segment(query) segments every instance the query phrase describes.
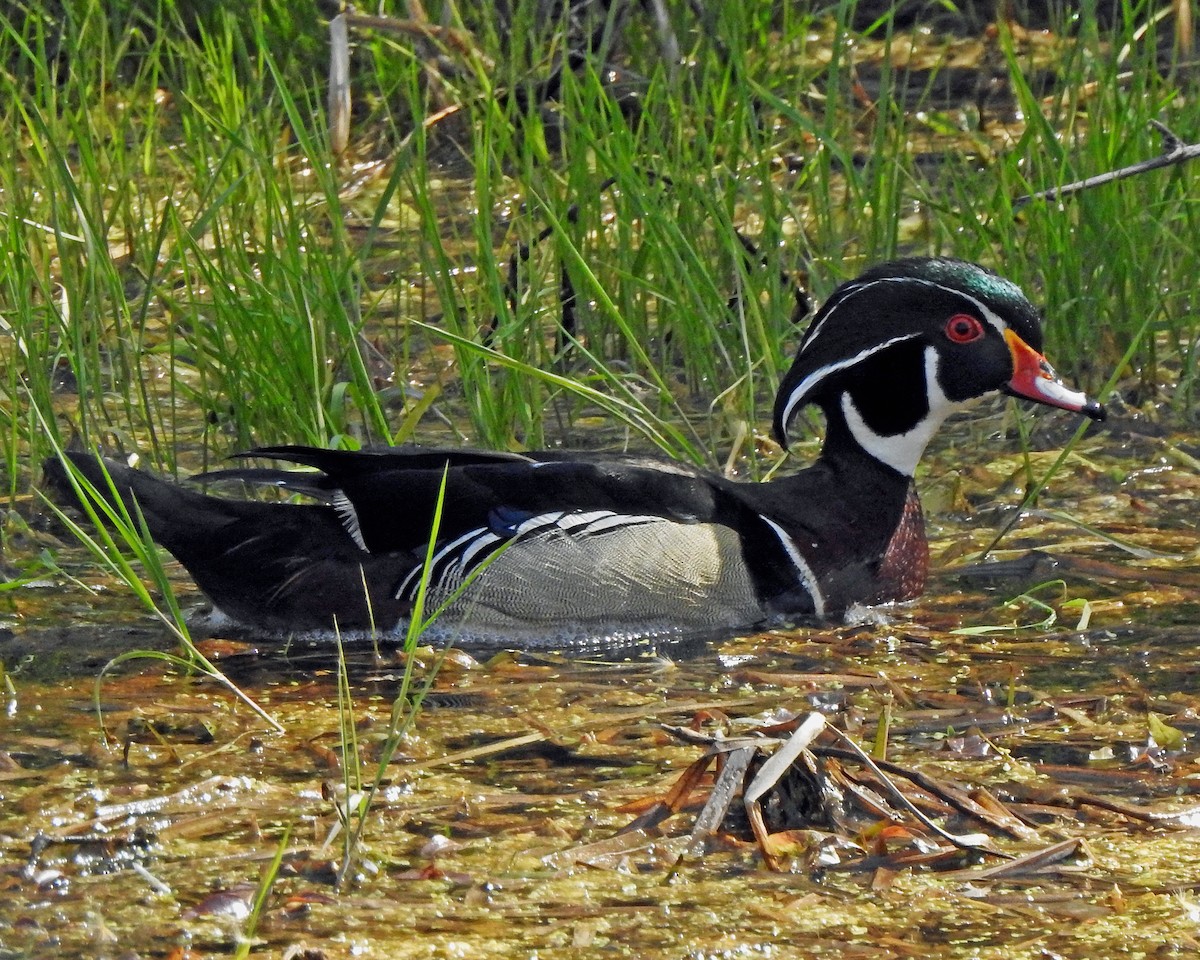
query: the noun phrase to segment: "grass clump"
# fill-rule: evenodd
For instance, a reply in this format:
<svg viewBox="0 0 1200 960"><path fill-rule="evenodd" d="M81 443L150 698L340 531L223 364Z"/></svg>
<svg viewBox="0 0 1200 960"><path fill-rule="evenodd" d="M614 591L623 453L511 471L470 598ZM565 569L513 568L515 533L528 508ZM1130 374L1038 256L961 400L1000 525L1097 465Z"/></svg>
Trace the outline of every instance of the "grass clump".
<svg viewBox="0 0 1200 960"><path fill-rule="evenodd" d="M254 443L297 442L344 446L409 439L523 448L577 442L596 413L622 430L597 442L654 446L692 461L721 462L725 445L764 423L771 395L799 334L791 321L797 280L818 299L869 262L902 253L948 252L994 265L1047 302L1049 350L1062 370L1094 390L1125 355L1145 399L1166 379L1180 413L1191 410L1196 376L1196 206L1185 170L1160 171L1057 203L1013 207L1013 198L1151 155L1159 149L1147 121L1158 117L1188 139L1198 130L1193 68L1172 57L1159 5L1127 4L1111 23L1081 15L1044 33L953 20L960 33L915 30L856 2L783 7L762 2L674 12L665 26L631 11L623 20L539 19L533 0L513 3L510 20L452 5L423 33L353 27L354 141L344 157L331 152L324 106L325 23L311 10L260 0L246 10L154 0L116 4L31 0L0 18L0 111L18 136L0 161L5 269L0 280L0 411L7 490L14 498L49 445L43 422L65 422L88 443L134 449L171 468L181 455L194 465ZM525 243L531 251L512 280L508 257ZM630 71L621 84L610 83L611 66Z"/></svg>

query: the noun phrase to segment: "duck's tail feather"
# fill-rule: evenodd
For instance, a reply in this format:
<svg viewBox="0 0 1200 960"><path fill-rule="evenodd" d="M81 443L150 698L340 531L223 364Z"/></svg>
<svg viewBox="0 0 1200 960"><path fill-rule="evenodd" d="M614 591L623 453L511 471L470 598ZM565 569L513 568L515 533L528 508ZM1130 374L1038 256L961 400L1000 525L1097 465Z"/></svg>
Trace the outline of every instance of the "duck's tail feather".
<svg viewBox="0 0 1200 960"><path fill-rule="evenodd" d="M408 613L407 605L395 598L396 587L418 560L397 554L373 555L357 547L333 508L323 504L298 504L229 499L207 495L114 461L81 451L62 454L103 500L115 507L114 489L132 519L143 516L152 538L180 562L220 612L240 624L275 631L332 631L335 625L342 630L390 629ZM43 464L46 481L59 497L73 506L80 504L80 495L63 461L56 457Z"/></svg>
<svg viewBox="0 0 1200 960"><path fill-rule="evenodd" d="M355 451L335 450L298 445L279 445L251 449L232 455L241 458L260 458L286 462L318 469L333 478L349 473L359 476L401 470L441 469L447 465L453 467L498 463L529 462L533 459L529 454L461 448L424 447L416 445L389 447L370 447Z"/></svg>

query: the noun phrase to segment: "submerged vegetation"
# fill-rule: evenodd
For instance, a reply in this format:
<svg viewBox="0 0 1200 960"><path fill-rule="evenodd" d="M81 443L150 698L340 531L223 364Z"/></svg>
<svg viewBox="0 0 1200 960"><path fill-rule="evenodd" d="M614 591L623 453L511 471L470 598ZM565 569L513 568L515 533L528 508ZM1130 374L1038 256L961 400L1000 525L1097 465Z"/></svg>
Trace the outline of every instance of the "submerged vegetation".
<svg viewBox="0 0 1200 960"><path fill-rule="evenodd" d="M673 4L659 23L656 4L429 4L350 15L350 137L343 147L327 94L330 9L276 0L236 5L179 0L24 0L0 10L0 110L12 135L0 158L0 474L5 496L0 654L8 714L0 738L0 955L250 952L320 940L313 956L518 956L563 949L630 956L777 954L801 938L812 955L1093 956L1195 948L1193 811L1132 808L1189 795L1195 778L1195 665L1200 206L1192 167L1165 168L1061 200L1018 199L1159 154L1158 120L1188 142L1200 140L1197 57L1187 3L971 4L782 3ZM1068 377L1112 402L1117 426L1074 447L1060 420L1035 432L993 407L988 421L957 424L920 481L941 566L987 549L1023 516L1014 506L1055 476L1032 537L1017 526L995 568L943 572L936 595L890 624L776 633L731 643L684 668L655 660L602 666L504 655L486 664L417 650L415 629L401 661L390 652L255 650L214 640L190 651L195 673L131 675L128 648L189 640L172 589L180 575L141 534L137 515L56 529L80 551L45 533L37 463L76 441L190 473L251 444L464 443L506 449L562 445L648 448L760 477L782 457L764 432L772 394L802 330L802 307L879 258L947 253L996 267L1046 304L1048 351ZM688 770L703 787L708 761L663 735L656 722L768 733L817 708L881 757L994 791L1024 825L993 841L1015 857L1065 837L1071 858L988 875L968 855L931 854L919 829L878 818L851 843L789 831L767 860L732 827L707 862L689 838L637 821ZM115 577L160 614L149 628L104 589ZM917 802L949 824L952 789ZM212 675L252 696L269 721L208 681ZM139 892L103 902L115 870ZM92 591L63 600L68 576ZM958 880L915 871L959 867Z"/></svg>

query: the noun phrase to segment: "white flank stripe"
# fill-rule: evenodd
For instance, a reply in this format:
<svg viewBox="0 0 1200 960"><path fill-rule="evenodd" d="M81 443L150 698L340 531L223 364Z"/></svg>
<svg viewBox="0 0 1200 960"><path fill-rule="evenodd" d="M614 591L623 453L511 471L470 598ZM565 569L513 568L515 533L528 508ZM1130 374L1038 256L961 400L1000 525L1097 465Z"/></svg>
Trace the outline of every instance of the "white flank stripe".
<svg viewBox="0 0 1200 960"><path fill-rule="evenodd" d="M546 527L556 527L564 532L574 530L581 527L586 528L580 532L586 535L626 525L636 525L662 519L658 517L619 514L611 511L558 511L528 518L516 528L515 535L521 536L536 532Z"/></svg>
<svg viewBox="0 0 1200 960"><path fill-rule="evenodd" d="M406 596L413 580L422 570L422 566L418 565L407 575L395 592L395 599L400 599Z"/></svg>
<svg viewBox="0 0 1200 960"><path fill-rule="evenodd" d="M661 517L638 515L627 515L611 513L591 522L583 533L589 535L604 532L608 530L657 522L667 522Z"/></svg>
<svg viewBox="0 0 1200 960"><path fill-rule="evenodd" d="M781 526L766 516L759 515L761 519L773 529L789 558L799 573L803 584L812 599L814 607L814 614L819 618L824 618L825 612L825 599L819 587L817 579L809 565L790 536L783 530Z"/></svg>
<svg viewBox="0 0 1200 960"><path fill-rule="evenodd" d="M480 527L467 532L445 546L431 558L429 565L431 571L436 570L438 564L450 553L462 545L476 538L489 533L488 529ZM420 575L424 565L418 565L409 573L401 583L396 592L396 598L400 598L406 595L414 579Z"/></svg>
<svg viewBox="0 0 1200 960"><path fill-rule="evenodd" d="M493 533L489 532L479 536L470 544L457 561L459 570L464 571L472 562L479 552L496 543L500 542L503 538Z"/></svg>
<svg viewBox="0 0 1200 960"><path fill-rule="evenodd" d="M532 516L515 527L513 533L514 537L526 535L548 526L556 526L565 515L565 510L557 512Z"/></svg>
<svg viewBox="0 0 1200 960"><path fill-rule="evenodd" d="M434 554L431 560L431 566L435 567L458 548L463 545L481 536L490 533L486 528L480 527L467 532L449 543Z"/></svg>
<svg viewBox="0 0 1200 960"><path fill-rule="evenodd" d="M591 523L600 521L615 516L611 511L586 511L568 512L562 511L552 517L552 524L565 531L580 527L585 527Z"/></svg>

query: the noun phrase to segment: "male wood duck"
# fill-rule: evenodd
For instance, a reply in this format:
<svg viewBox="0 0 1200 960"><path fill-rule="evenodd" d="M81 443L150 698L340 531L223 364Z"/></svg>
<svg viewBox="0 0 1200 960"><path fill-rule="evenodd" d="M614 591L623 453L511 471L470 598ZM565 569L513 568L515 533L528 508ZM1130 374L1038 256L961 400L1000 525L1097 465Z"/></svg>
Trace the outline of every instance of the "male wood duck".
<svg viewBox="0 0 1200 960"><path fill-rule="evenodd" d="M1017 286L981 266L948 258L912 258L883 264L838 287L813 320L775 399L774 430L782 444L798 411L813 403L825 414L826 436L818 461L794 475L764 483L738 482L684 464L638 456L543 452L521 454L414 448L343 452L296 446L263 447L245 454L310 468L221 471L224 476L274 484L318 500L314 503L261 502L213 497L108 460L105 464L123 498L136 501L154 538L181 562L223 617L258 635L346 635L375 630L403 633L419 588L444 472L444 503L430 567L427 612L451 599L431 633L464 644L525 646L618 645L642 640L723 635L785 621L838 618L850 605L911 599L923 592L928 553L913 474L923 449L946 416L973 398L998 391L1102 419L1103 407L1062 383L1043 356L1039 314ZM108 489L95 456L73 452L69 458L101 492ZM69 489L58 460L48 468L55 485Z"/></svg>

